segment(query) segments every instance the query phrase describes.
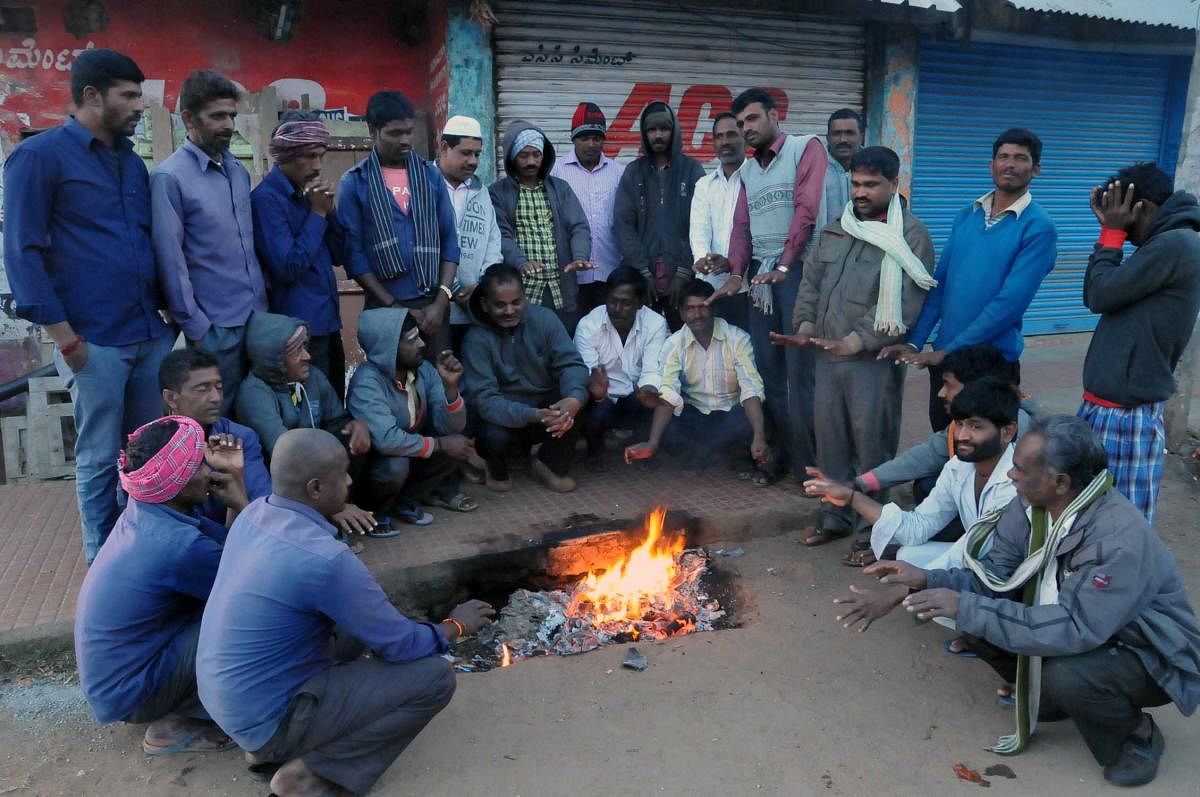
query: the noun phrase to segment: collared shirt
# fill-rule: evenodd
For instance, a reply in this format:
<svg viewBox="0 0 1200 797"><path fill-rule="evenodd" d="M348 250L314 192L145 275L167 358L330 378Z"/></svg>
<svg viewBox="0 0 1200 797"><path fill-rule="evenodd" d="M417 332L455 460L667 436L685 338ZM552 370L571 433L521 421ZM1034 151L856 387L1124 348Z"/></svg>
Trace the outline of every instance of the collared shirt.
<svg viewBox="0 0 1200 797"><path fill-rule="evenodd" d="M449 642L435 625L413 622L399 613L366 567L348 547L335 539L336 528L309 506L274 494L256 501L239 514L226 540L226 551L204 613L197 658L197 682L200 698L214 720L245 750L259 750L276 731L292 697L308 679L333 667L334 627L360 641L384 662L403 662L446 652Z"/></svg>
<svg viewBox="0 0 1200 797"><path fill-rule="evenodd" d="M470 181L463 181L456 187L443 177L443 180L450 198L452 206L454 210L456 220L461 219L464 214L468 197L470 193Z"/></svg>
<svg viewBox="0 0 1200 797"><path fill-rule="evenodd" d="M714 411L726 411L752 397L764 398L763 383L755 364L750 338L747 332L728 324L723 319L715 318L713 339L707 349L701 345L687 326L670 336L664 346L661 397L674 407L676 415L681 414L685 401L706 415Z"/></svg>
<svg viewBox="0 0 1200 797"><path fill-rule="evenodd" d="M612 400L632 394L640 385L658 386L661 382L661 353L668 336L668 327L665 319L648 307L640 307L624 343L610 319L606 305L599 305L579 321L575 334L575 344L585 365L590 370L600 365L604 366L609 380L608 398Z"/></svg>
<svg viewBox="0 0 1200 797"><path fill-rule="evenodd" d="M561 272L558 264L553 215L547 196L544 182L539 182L536 187L518 186L517 202L514 216L516 241L526 258L531 262L540 264L539 268L531 274L524 275L523 281L526 295L535 303L542 303L545 290L549 288L552 307L557 310L563 308L564 302L561 286Z"/></svg>
<svg viewBox="0 0 1200 797"><path fill-rule="evenodd" d="M613 228L614 207L617 191L624 169L623 165L602 154L596 168L589 170L580 164L573 148L565 156L557 160L550 174L565 180L571 187L583 207L591 233L591 260L598 264L599 268L577 272L576 277L580 285L604 281L622 261Z"/></svg>
<svg viewBox="0 0 1200 797"><path fill-rule="evenodd" d="M346 242L345 268L349 276L354 277L373 272L378 275L377 259L373 249L375 224L371 209L370 192L366 171L369 161L362 161L346 172L340 180L337 195L337 216L345 230ZM456 219L444 178L434 162L425 162L426 178L433 193L441 251L440 261L457 263L460 257ZM404 262L413 263L416 236L413 214L402 212L399 206L393 203L390 209L400 248L406 253ZM384 287L395 299L404 301L433 295L439 291L436 285L426 295L420 291L411 269L393 279L381 281ZM368 293L368 307L374 307L373 300Z"/></svg>
<svg viewBox="0 0 1200 797"><path fill-rule="evenodd" d="M825 190L825 172L828 160L826 148L819 138L815 136L808 141L797 165L793 199L794 213L783 251L779 258L779 266L799 267L806 247L812 238ZM744 184L737 199L728 255L732 273L745 274L752 257L749 205ZM781 134L767 149L756 151L755 160L765 169L784 147L788 134Z"/></svg>
<svg viewBox="0 0 1200 797"><path fill-rule="evenodd" d="M693 260L698 260L711 253L724 256L728 254L735 208L742 186L740 170L736 170L729 177L725 176L723 167L719 165L715 171L700 179L695 186L690 215L689 237ZM703 280L720 289L730 277L730 273L714 275L697 275ZM744 283L740 292L748 292L749 285Z"/></svg>
<svg viewBox="0 0 1200 797"><path fill-rule="evenodd" d="M319 337L341 329L334 263L341 263L344 233L333 212L324 217L312 211L307 200L276 166L251 193L251 202L256 253L269 278L269 308L273 312L299 318L307 323L311 335Z"/></svg>
<svg viewBox="0 0 1200 797"><path fill-rule="evenodd" d="M953 544L928 542L957 516L965 529L969 529L983 515L1006 506L1017 496L1015 486L1009 477L1015 445L1009 444L988 479L977 502L975 496L976 465L953 457L943 467L934 487L926 498L911 511L901 510L894 502L885 505L871 532L871 544L878 557L889 543L927 548L916 556L905 556L905 561L920 560L923 568L931 563L935 570L962 566L962 556L966 543L966 535Z"/></svg>
<svg viewBox="0 0 1200 797"><path fill-rule="evenodd" d="M1004 218L1007 214L1011 213L1018 219L1033 200L1031 192L1027 191L1014 202L994 217L992 211L995 194L994 190L988 192L975 201L974 205L984 211L984 219L985 229L989 229Z"/></svg>
<svg viewBox="0 0 1200 797"><path fill-rule="evenodd" d="M252 312L267 310L265 278L255 252L250 196L250 174L227 149L216 161L190 140L153 171L150 180L153 221L152 236L161 281L172 319L181 326L188 340L201 340L211 327L242 327Z"/></svg>
<svg viewBox="0 0 1200 797"><path fill-rule="evenodd" d="M119 137L111 149L73 118L15 147L4 164L4 267L16 302L15 315L43 326L69 320L74 330L96 344L111 346L130 345L170 333L159 316L160 288L150 236L150 196L147 169L127 138Z"/></svg>
<svg viewBox="0 0 1200 797"><path fill-rule="evenodd" d="M75 641L81 687L97 719L104 723L120 721L131 714L171 676L187 638L185 632L198 621L217 572L226 530L223 526L203 518L189 517L160 504L149 504L130 499L85 577L76 606Z"/></svg>

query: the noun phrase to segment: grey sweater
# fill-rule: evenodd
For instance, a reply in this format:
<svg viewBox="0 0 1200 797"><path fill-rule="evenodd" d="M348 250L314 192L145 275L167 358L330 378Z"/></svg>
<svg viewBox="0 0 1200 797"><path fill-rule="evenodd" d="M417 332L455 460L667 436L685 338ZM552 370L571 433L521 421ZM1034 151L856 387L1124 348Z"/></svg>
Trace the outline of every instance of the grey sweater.
<svg viewBox="0 0 1200 797"><path fill-rule="evenodd" d="M1189 340L1200 308L1200 206L1192 195L1178 190L1161 206L1146 241L1123 263L1123 250L1097 246L1090 259L1085 277L1083 299L1089 310L1102 314L1090 343L1083 369L1083 389L1102 399L1128 407L1163 401L1175 392L1173 372Z"/></svg>
<svg viewBox="0 0 1200 797"><path fill-rule="evenodd" d="M1108 490L1081 513L1057 549L1059 597L1054 605L1026 606L1018 594L1007 596L993 594L967 569L927 571L927 589L944 588L960 591L957 628L1014 654L1047 657L1068 656L1088 652L1114 640L1137 654L1148 673L1185 715L1190 715L1200 703L1200 631L1172 553L1154 533L1139 510L1115 489ZM1014 499L999 521L991 550L982 560L989 573L1007 579L1026 557L1030 525L1020 498Z"/></svg>
<svg viewBox="0 0 1200 797"><path fill-rule="evenodd" d="M564 398L574 398L586 405L588 371L561 321L553 311L527 302L522 322L513 330L505 330L495 325L479 311L477 290L472 296L472 310L477 320L468 331L464 343L465 390L472 413L486 422L509 428L522 428L536 422L536 410Z"/></svg>

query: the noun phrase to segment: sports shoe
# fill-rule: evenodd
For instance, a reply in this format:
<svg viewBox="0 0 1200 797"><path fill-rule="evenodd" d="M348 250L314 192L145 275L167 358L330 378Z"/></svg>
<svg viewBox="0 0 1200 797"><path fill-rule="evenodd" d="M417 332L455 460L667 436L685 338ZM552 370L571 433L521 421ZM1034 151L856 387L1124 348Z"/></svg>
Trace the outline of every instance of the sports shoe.
<svg viewBox="0 0 1200 797"><path fill-rule="evenodd" d="M1165 747L1165 739L1148 713L1143 715L1150 721L1151 734L1148 740L1131 733L1123 743L1120 758L1113 764L1105 767L1103 771L1105 779L1117 786L1133 787L1148 784L1156 777L1159 760Z"/></svg>

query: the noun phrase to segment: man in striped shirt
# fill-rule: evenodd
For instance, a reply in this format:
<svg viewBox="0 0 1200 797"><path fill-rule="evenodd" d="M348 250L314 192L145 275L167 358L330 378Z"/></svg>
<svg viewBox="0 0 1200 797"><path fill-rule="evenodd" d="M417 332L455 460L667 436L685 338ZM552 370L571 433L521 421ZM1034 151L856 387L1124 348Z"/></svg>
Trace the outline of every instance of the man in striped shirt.
<svg viewBox="0 0 1200 797"><path fill-rule="evenodd" d="M711 284L693 278L680 292L678 309L685 326L670 337L664 346L662 376L658 391L659 403L655 410L648 441L629 446L625 453L627 462L653 458L666 436L666 446L681 462L706 463L719 454L744 446L749 437L749 458L759 465L767 462L768 452L763 416L763 383L756 368L749 334L714 316L709 300L715 291Z"/></svg>

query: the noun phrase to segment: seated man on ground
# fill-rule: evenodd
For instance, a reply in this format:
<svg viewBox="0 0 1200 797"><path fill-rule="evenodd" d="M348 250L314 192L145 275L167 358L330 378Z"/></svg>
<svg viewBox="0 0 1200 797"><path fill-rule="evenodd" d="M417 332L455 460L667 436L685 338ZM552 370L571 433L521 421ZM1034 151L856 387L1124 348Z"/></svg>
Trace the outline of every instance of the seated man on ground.
<svg viewBox="0 0 1200 797"><path fill-rule="evenodd" d="M661 352L669 334L666 319L645 305L646 280L636 269L622 265L608 276L605 303L593 309L577 325L574 341L579 353L590 372L588 387L591 401L582 422L587 447L589 468L604 470L605 435L610 429L633 429L640 435L646 435L652 408L658 404L657 387L661 380Z"/></svg>
<svg viewBox="0 0 1200 797"><path fill-rule="evenodd" d="M284 797L366 792L434 716L448 703L455 689L454 673L443 655L455 641L480 629L495 613L488 604L474 599L459 606L440 624L414 622L399 613L363 563L334 540L335 529L327 520L343 508L351 482L346 451L335 437L317 428L286 431L279 439L270 465L274 492L240 514L231 530L202 623L196 673L201 701L221 727L244 749L258 771L278 764L270 783L273 794ZM372 650L371 658L359 658L364 649Z"/></svg>
<svg viewBox="0 0 1200 797"><path fill-rule="evenodd" d="M531 460L531 474L554 492L570 492L576 483L569 475L576 437L575 421L587 398L588 370L554 310L526 301L520 271L504 263L488 267L469 301L474 322L463 343L467 393L470 404L476 447L486 466L486 486L495 491L509 491L512 487L505 454L514 442L524 454L536 445L541 447Z"/></svg>
<svg viewBox="0 0 1200 797"><path fill-rule="evenodd" d="M148 755L221 751L231 746L230 740L212 722L197 698L195 667L201 615L221 559L226 527L196 512L211 493L232 507L245 505L234 476L216 472L206 461L206 453L219 465L231 452L217 445L206 446L204 429L189 417L169 416L144 425L132 434L119 461L119 479L129 499L112 532L84 578L77 604L74 637L81 689L99 722L148 723L142 749Z"/></svg>
<svg viewBox="0 0 1200 797"><path fill-rule="evenodd" d="M1108 781L1121 786L1138 786L1153 781L1164 746L1163 736L1145 708L1173 702L1187 716L1200 704L1200 631L1174 559L1137 508L1114 488L1104 449L1084 420L1066 416L1038 419L1016 446L1011 474L1019 497L1000 515L969 530L963 569L923 570L905 562L877 562L863 571L913 593L901 600L906 610L921 620L950 618L967 637L976 653L1009 682L1016 682L1017 731L989 749L1002 754L1021 753L1038 721L1072 720ZM894 606L892 600L879 601L880 592L851 588L854 594L834 601L851 609L837 619L862 631ZM991 538L990 552L980 555L982 543Z"/></svg>
<svg viewBox="0 0 1200 797"><path fill-rule="evenodd" d="M207 439L217 435L228 450L236 450L240 445L242 466L238 469L235 457L226 472L241 484L247 503L270 494L270 476L263 458L262 448L257 434L250 428L236 423L221 415L221 408L224 400L223 385L216 358L200 349L189 347L172 351L160 363L159 380L163 401L170 414L189 418L201 426ZM200 514L215 522L229 526L241 507L226 506L218 494L210 494L199 509Z"/></svg>
<svg viewBox="0 0 1200 797"><path fill-rule="evenodd" d="M968 529L978 521L1004 509L1017 494L1008 473L1012 465L1013 442L1017 431L1018 396L1012 386L988 377L963 386L951 404L951 416L956 423L955 454L943 467L934 487L927 497L911 511L901 510L894 502L882 506L852 484L832 482L817 468L808 469L812 478L804 483L807 494L820 496L823 502L849 507L872 526L870 542L875 558L884 558L886 548L896 544L895 558L923 567L941 569L961 566L966 537L952 543L932 540L954 516Z"/></svg>
<svg viewBox="0 0 1200 797"><path fill-rule="evenodd" d="M424 357L425 344L415 319L406 308L367 309L358 317L358 339L368 359L353 372L348 393L348 406L352 415L369 427L372 447L367 466L367 492L375 509L388 517L423 526L433 522L433 516L422 509L422 502L461 512L473 511L479 506L459 489L458 466L475 453L472 441L463 435L467 420L465 404L458 390L464 369L449 349L439 354L434 367Z"/></svg>
<svg viewBox="0 0 1200 797"><path fill-rule="evenodd" d="M628 462L653 458L664 442L669 453L692 469L703 467L719 459L732 456L731 465L741 468L744 476L763 486L769 481L756 479L755 467L765 463L769 456L763 416L763 383L755 365L749 334L714 315L709 299L716 292L711 284L694 278L680 290L678 307L684 326L664 343L661 385L656 389L648 385L643 389L658 396L647 442L627 446L624 459ZM749 456L737 453L746 451L748 445Z"/></svg>

